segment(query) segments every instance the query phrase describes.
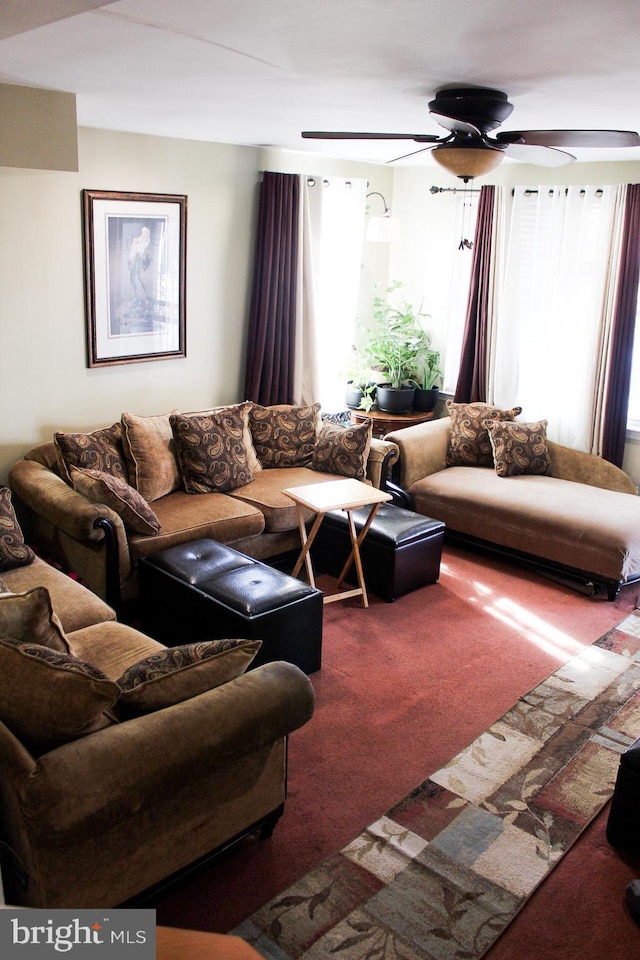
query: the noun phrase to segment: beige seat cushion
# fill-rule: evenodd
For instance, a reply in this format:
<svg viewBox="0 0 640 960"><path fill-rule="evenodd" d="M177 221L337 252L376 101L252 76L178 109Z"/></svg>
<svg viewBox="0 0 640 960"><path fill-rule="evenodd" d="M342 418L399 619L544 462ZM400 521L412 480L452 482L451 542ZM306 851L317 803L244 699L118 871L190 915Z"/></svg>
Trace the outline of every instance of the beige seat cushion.
<svg viewBox="0 0 640 960"><path fill-rule="evenodd" d="M158 550L197 539L208 537L224 543L262 533L265 527L263 515L257 508L224 493L190 494L183 491L176 491L155 501L153 507L161 526L160 533L151 537L132 537L129 542L132 559L136 560Z"/></svg>
<svg viewBox="0 0 640 960"><path fill-rule="evenodd" d="M588 572L617 580L623 580L640 574L640 497L547 476L529 476L499 477L493 468L451 467L415 482L409 489L418 512L444 521L449 529Z"/></svg>
<svg viewBox="0 0 640 960"><path fill-rule="evenodd" d="M112 622L90 626L67 635L68 641L75 656L90 663L115 681L132 665L147 657L165 650L165 646L134 628L118 622Z"/></svg>
<svg viewBox="0 0 640 960"><path fill-rule="evenodd" d="M298 516L295 503L283 492L283 488L339 480L336 474L323 473L306 467L283 468L265 469L259 472L252 482L229 493L230 497L244 501L258 509L264 514L265 532L272 533L298 529ZM308 521L314 516L310 511L305 511L305 517Z"/></svg>
<svg viewBox="0 0 640 960"><path fill-rule="evenodd" d="M66 633L97 623L109 620L114 620L116 615L113 609L92 592L68 576L36 557L33 563L28 566L2 572L3 583L14 593L23 593L39 585L46 587L49 592L53 609L58 615Z"/></svg>

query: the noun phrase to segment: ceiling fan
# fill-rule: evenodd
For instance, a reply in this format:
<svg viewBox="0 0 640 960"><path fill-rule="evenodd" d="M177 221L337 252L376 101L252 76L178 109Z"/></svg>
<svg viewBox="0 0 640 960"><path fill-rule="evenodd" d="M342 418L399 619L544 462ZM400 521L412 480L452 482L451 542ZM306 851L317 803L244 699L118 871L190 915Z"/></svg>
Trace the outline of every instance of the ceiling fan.
<svg viewBox="0 0 640 960"><path fill-rule="evenodd" d="M302 137L312 139L350 139L411 140L417 143L429 145L390 161L394 162L430 149L435 160L452 173L465 181L487 173L496 167L505 156L533 164L552 167L564 165L577 159L563 148L582 148L586 147L615 148L640 146L640 137L637 132L612 130L527 130L498 132L493 138L490 134L512 114L513 106L504 92L486 88L451 88L438 89L434 99L429 102L429 111L434 120L450 133L446 135L354 132L302 131Z"/></svg>

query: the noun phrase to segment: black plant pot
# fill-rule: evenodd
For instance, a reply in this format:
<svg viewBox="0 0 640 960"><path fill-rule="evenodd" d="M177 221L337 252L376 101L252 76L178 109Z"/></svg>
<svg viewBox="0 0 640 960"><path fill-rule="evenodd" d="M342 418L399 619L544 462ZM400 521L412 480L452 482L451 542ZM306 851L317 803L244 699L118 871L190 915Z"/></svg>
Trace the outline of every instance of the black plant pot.
<svg viewBox="0 0 640 960"><path fill-rule="evenodd" d="M349 382L346 389L345 401L348 408L353 409L357 409L363 396L363 392L360 386L355 385L351 382Z"/></svg>
<svg viewBox="0 0 640 960"><path fill-rule="evenodd" d="M370 397L372 402L376 399L377 385L375 382L369 382L364 391L359 385L354 385L353 381L348 381L345 401L347 406L351 409L356 409L360 408L360 402L363 396Z"/></svg>
<svg viewBox="0 0 640 960"><path fill-rule="evenodd" d="M439 388L435 387L430 389L416 389L413 404L413 410L423 412L430 412L434 410L438 400L439 394Z"/></svg>
<svg viewBox="0 0 640 960"><path fill-rule="evenodd" d="M378 386L376 394L376 400L379 411L390 413L404 413L410 410L413 403L416 388L410 387L395 388L388 386Z"/></svg>

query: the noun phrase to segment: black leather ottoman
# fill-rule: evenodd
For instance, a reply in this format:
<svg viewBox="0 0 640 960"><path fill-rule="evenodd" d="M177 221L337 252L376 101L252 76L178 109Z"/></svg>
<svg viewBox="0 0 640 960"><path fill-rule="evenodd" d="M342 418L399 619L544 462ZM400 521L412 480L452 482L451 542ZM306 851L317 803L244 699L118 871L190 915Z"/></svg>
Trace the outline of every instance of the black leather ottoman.
<svg viewBox="0 0 640 960"><path fill-rule="evenodd" d="M607 824L607 839L612 846L621 848L640 859L640 739L637 739L621 756Z"/></svg>
<svg viewBox="0 0 640 960"><path fill-rule="evenodd" d="M369 592L389 602L417 588L436 582L439 576L445 524L441 521L430 518L390 503L382 503L379 508L360 548L366 585ZM332 511L326 514L312 547L313 562L316 567L334 576L339 575L351 548L347 517L343 511ZM361 530L369 514L369 507L352 511L357 531ZM356 576L352 570L347 577Z"/></svg>
<svg viewBox="0 0 640 960"><path fill-rule="evenodd" d="M293 663L309 675L321 667L323 608L323 592L213 540L202 539L160 551L139 561L142 630L169 647L206 639L233 638L260 639L263 644L251 667L270 661L283 660Z"/></svg>

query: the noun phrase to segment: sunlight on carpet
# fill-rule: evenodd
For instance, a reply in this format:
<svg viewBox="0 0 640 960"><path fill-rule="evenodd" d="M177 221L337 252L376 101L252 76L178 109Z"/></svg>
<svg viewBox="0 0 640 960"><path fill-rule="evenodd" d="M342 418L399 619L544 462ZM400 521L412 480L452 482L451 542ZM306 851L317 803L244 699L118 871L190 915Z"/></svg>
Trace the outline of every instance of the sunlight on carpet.
<svg viewBox="0 0 640 960"><path fill-rule="evenodd" d="M518 633L527 640L554 657L563 663L567 655L574 655L582 649L583 644L564 632L558 629L520 604L503 595L497 595L491 587L476 578L469 583L472 590L467 599L471 605L477 605L486 613ZM442 562L442 572L448 573L447 563Z"/></svg>
<svg viewBox="0 0 640 960"><path fill-rule="evenodd" d="M357 837L256 912L232 932L249 941L268 960L392 960L480 960L611 796L621 753L640 735L640 611L635 611L590 646L584 648L517 701L515 705L470 744ZM539 619L517 605L511 611L499 597L495 603L504 615L514 617L529 640L542 641L566 653L574 641L561 631L543 630Z"/></svg>

